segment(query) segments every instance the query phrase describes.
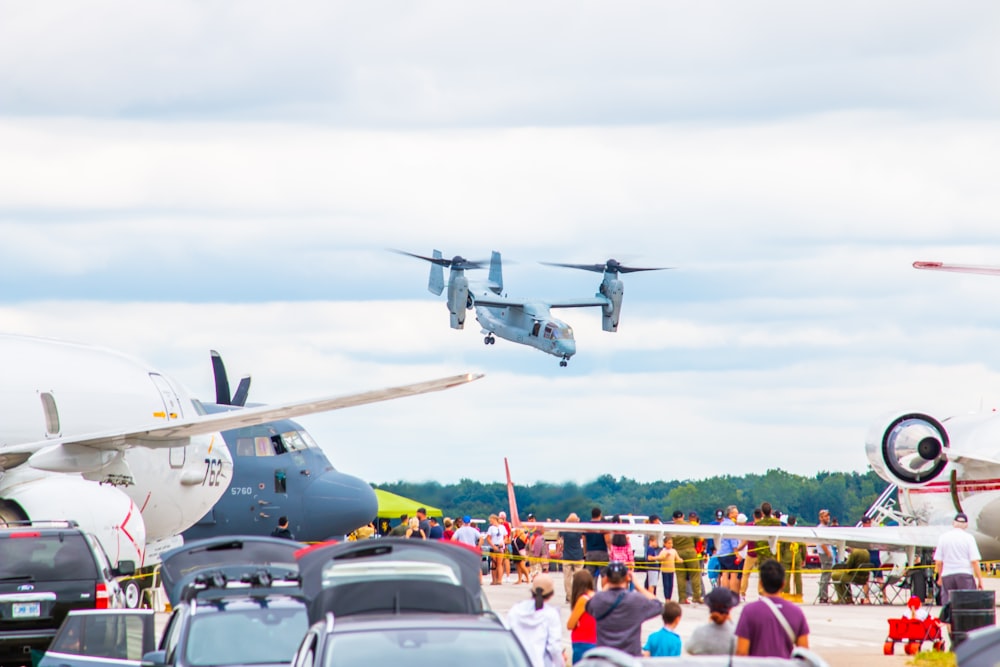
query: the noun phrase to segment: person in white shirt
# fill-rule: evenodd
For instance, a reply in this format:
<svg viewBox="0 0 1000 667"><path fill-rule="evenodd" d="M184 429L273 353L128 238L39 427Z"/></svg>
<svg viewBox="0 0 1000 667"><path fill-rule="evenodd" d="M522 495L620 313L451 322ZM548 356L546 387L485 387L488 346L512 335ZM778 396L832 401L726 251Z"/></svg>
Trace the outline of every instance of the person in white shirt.
<svg viewBox="0 0 1000 667"><path fill-rule="evenodd" d="M562 640L562 626L559 610L547 603L554 596L554 585L550 575L542 573L534 577L530 585L532 598L516 604L509 611L507 617L507 625L517 637L530 659L532 667L563 667L566 663Z"/></svg>
<svg viewBox="0 0 1000 667"><path fill-rule="evenodd" d="M943 606L949 603L951 590L983 589L982 573L980 567L981 556L975 539L966 532L968 525L968 517L963 513L958 513L953 522L953 529L946 532L940 537L934 553L935 571L941 592L941 602Z"/></svg>

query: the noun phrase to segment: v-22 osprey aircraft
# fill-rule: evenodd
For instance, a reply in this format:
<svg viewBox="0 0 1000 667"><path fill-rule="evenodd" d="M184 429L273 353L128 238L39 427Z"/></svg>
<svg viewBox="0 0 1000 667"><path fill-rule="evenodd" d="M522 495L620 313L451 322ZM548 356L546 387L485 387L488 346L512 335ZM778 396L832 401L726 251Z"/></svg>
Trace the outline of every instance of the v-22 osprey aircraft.
<svg viewBox="0 0 1000 667"><path fill-rule="evenodd" d="M641 268L625 266L613 258L599 264L542 263L551 266L577 269L603 273L603 278L595 296L560 300L534 300L514 298L503 293L501 254L496 251L492 252L487 282L470 281L465 274L466 270L484 268L485 262L465 259L459 255L446 260L440 251L435 249L430 257L402 251L397 252L432 263L427 290L439 297L445 289L443 268L449 268L446 303L450 314L450 327L463 330L467 310L475 309L477 321L481 324L485 344L493 345L497 336L515 343L526 345L560 358L560 366L565 367L577 350L572 328L566 323L553 317L550 311L554 308L600 307L602 311L602 329L607 332L616 332L619 324L623 293L623 283L618 274L645 271L663 270L670 267Z"/></svg>
<svg viewBox="0 0 1000 667"><path fill-rule="evenodd" d="M140 566L146 561L147 546L170 539L190 527L209 511L228 488L234 462L219 432L300 416L449 388L480 377L465 375L339 397L326 397L208 415L180 384L142 362L111 350L53 340L13 335L0 335L0 408L3 412L0 441L0 523L40 519L71 519L96 536L112 562L131 561Z"/></svg>

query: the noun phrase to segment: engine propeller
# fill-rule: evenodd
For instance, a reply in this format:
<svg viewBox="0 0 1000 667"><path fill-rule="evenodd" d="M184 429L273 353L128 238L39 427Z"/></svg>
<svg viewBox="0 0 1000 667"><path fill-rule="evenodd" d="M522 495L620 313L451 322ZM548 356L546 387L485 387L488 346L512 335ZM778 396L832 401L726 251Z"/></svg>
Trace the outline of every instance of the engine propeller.
<svg viewBox="0 0 1000 667"><path fill-rule="evenodd" d="M484 268L489 265L489 261L477 260L469 260L458 255L450 259L433 257L429 257L400 250L391 250L394 252L404 255L424 260L437 265L457 270L476 269Z"/></svg>
<svg viewBox="0 0 1000 667"><path fill-rule="evenodd" d="M609 273L613 274L638 272L643 271L668 270L675 267L632 267L623 265L617 260L612 258L600 264L583 264L563 263L541 262L544 265L567 268L572 268L590 271L600 273Z"/></svg>
<svg viewBox="0 0 1000 667"><path fill-rule="evenodd" d="M229 405L243 407L246 403L251 382L251 376L244 376L240 381L234 394L230 397L230 387L226 370L220 354L214 350L210 350L216 393L216 403L222 405Z"/></svg>

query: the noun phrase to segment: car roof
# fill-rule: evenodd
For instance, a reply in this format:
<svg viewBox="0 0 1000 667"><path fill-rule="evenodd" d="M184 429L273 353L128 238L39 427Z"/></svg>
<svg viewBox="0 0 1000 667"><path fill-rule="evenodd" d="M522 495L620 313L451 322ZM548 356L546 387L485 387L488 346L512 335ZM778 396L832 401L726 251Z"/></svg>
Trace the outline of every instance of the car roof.
<svg viewBox="0 0 1000 667"><path fill-rule="evenodd" d="M509 631L498 616L493 611L480 614L426 613L397 614L365 614L334 618L332 630L335 634L338 630L353 632L393 629L437 629L460 630L484 630Z"/></svg>

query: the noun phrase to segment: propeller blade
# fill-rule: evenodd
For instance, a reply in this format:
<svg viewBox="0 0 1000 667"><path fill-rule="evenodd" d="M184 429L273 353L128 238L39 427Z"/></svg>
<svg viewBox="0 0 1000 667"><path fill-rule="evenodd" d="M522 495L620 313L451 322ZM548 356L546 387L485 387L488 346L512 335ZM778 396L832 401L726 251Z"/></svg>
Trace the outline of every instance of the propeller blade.
<svg viewBox="0 0 1000 667"><path fill-rule="evenodd" d="M232 405L236 406L245 407L251 382L251 376L244 376L240 381L237 387L237 389L232 399Z"/></svg>
<svg viewBox="0 0 1000 667"><path fill-rule="evenodd" d="M669 270L675 267L632 267L624 265L612 258L601 264L581 264L563 263L541 262L544 265L567 268L572 268L590 271L600 273L608 272L615 273L628 273L644 271Z"/></svg>
<svg viewBox="0 0 1000 667"><path fill-rule="evenodd" d="M226 370L220 354L214 350L210 350L216 393L216 403L222 405L231 405L230 389Z"/></svg>
<svg viewBox="0 0 1000 667"><path fill-rule="evenodd" d="M489 262L484 260L469 260L460 256L456 256L450 259L430 257L395 249L390 249L392 252L424 260L444 267L448 267L456 270L479 269L489 265Z"/></svg>

